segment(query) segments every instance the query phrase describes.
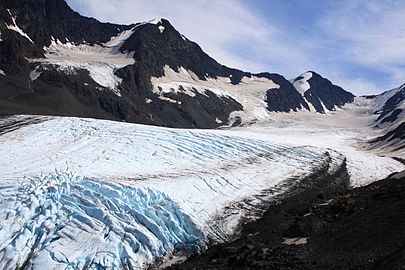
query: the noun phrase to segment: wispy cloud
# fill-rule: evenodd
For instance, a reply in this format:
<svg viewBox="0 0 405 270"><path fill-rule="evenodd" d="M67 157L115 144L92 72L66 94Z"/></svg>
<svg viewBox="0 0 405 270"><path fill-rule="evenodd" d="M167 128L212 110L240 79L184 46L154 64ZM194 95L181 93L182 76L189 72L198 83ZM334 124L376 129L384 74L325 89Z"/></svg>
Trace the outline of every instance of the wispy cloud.
<svg viewBox="0 0 405 270"><path fill-rule="evenodd" d="M405 15L405 2L401 1L345 1L345 5L340 5L325 16L320 19L320 24L325 32L330 33L334 40L342 45L342 57L366 67L382 71L391 75L391 82L399 84L405 82Z"/></svg>
<svg viewBox="0 0 405 270"><path fill-rule="evenodd" d="M195 41L210 55L223 64L253 72L265 71L281 73L288 78L292 78L309 69L315 70L332 81L357 94L375 93L405 82L405 2L400 1L356 0L344 0L340 1L328 0L323 1L309 0L304 2L299 0L283 1L264 1L256 0L248 1L226 0L204 1L176 0L67 0L70 5L83 14L95 17L100 20L121 23L130 23L149 20L158 17L168 18L176 28L190 39Z"/></svg>

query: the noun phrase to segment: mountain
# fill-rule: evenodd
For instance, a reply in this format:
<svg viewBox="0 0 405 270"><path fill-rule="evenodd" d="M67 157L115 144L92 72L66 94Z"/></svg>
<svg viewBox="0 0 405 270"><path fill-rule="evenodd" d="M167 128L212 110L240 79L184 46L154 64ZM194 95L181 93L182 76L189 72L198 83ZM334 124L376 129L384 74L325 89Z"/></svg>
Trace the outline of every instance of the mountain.
<svg viewBox="0 0 405 270"><path fill-rule="evenodd" d="M302 267L325 269L366 268L372 264L388 270L403 266L401 249L405 244L397 239L404 227L404 172L400 173L397 181L389 177L404 169L404 86L396 88L377 96L357 97L311 70L291 81L276 73L251 73L223 66L205 53L199 45L185 37L164 18L128 25L105 23L77 14L62 0L0 0L0 216L0 269L159 269L195 254L183 267L207 269L206 261L215 268L275 268L296 269ZM219 128L212 130L180 128ZM386 180L363 187L380 179Z"/></svg>
<svg viewBox="0 0 405 270"><path fill-rule="evenodd" d="M346 91L342 88L336 85L332 84L332 82L316 73L317 72L309 71L296 78L293 82L295 88L302 94L305 99L311 106L311 110L315 110L316 112L323 113L327 111L334 111L338 107L342 107L344 104L354 102L354 95L351 93Z"/></svg>
<svg viewBox="0 0 405 270"><path fill-rule="evenodd" d="M0 114L36 114L90 117L164 126L179 127L213 128L226 124L248 123L269 118L269 112L286 112L308 110L324 113L353 100L353 95L314 73L308 82L311 86L303 93L296 89L297 79L294 85L279 74L269 73L253 74L221 65L202 50L199 45L183 36L165 18L129 25L102 23L92 18L83 17L68 6L64 0L5 0L0 3Z"/></svg>
<svg viewBox="0 0 405 270"><path fill-rule="evenodd" d="M405 151L405 83L399 87L385 92L379 95L367 97L375 103L374 114L379 115L375 122L375 128L381 130L381 135L370 141L372 148L379 149L385 149L391 151Z"/></svg>

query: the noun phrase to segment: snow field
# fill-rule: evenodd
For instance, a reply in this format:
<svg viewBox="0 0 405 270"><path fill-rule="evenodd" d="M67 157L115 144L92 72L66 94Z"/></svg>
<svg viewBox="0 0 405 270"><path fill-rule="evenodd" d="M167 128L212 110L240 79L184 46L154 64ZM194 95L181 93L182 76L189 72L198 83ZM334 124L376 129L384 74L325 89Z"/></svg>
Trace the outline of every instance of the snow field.
<svg viewBox="0 0 405 270"><path fill-rule="evenodd" d="M51 64L57 70L70 74L74 73L79 69L83 69L88 71L91 78L100 85L109 89L119 96L121 95L119 88L122 79L115 75L116 70L135 63L133 56L133 52L129 53L123 53L118 50L125 41L133 34L134 29L123 31L116 36L111 38L109 42L99 45L82 44L78 45L70 42L63 44L61 41L53 39L49 47L44 47L46 59L30 59L34 62L40 63L39 67L33 71L31 78L33 80L37 79L41 74L36 70L45 69Z"/></svg>
<svg viewBox="0 0 405 270"><path fill-rule="evenodd" d="M401 157L401 151L388 153L387 157L371 151L367 151L368 147L367 141L379 136L379 131L369 127L374 126L374 121L378 116L370 116L369 113L375 105L367 100L358 96L353 104L347 104L341 109L324 115L301 111L296 113L271 113L269 117L271 120L247 127L239 127L230 129L236 135L254 139L261 139L275 144L282 143L298 146L306 146L310 145L324 149L331 149L345 156L351 184L354 187L363 186L386 177L394 172L405 170L405 165L391 158L389 155ZM364 148L360 147L364 144Z"/></svg>

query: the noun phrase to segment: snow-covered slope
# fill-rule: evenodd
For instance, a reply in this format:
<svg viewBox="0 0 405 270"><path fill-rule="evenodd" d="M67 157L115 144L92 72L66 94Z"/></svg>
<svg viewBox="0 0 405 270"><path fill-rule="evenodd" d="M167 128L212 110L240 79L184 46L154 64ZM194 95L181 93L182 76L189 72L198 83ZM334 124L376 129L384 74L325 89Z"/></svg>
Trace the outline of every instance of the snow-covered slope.
<svg viewBox="0 0 405 270"><path fill-rule="evenodd" d="M133 56L133 52L127 53L123 53L119 50L123 44L133 33L134 29L123 31L116 36L111 37L110 41L99 45L81 44L77 45L71 42L63 43L53 38L50 46L44 47L45 53L45 58L30 59L39 64L31 74L31 79L34 80L40 76L41 70L56 69L71 74L77 73L77 70L83 69L88 71L91 78L100 85L114 92L116 95L121 96L119 88L122 79L115 75L116 70L135 63Z"/></svg>
<svg viewBox="0 0 405 270"><path fill-rule="evenodd" d="M405 169L404 165L392 159L388 156L403 157L405 153L402 151L394 151L387 149L386 151L374 153L369 151L370 148L369 141L377 136L381 135L381 130L373 128L376 120L378 116L373 114L374 103L368 99L361 97L356 97L354 102L347 104L336 111L332 111L327 114L316 114L309 112L302 111L294 113L274 113L269 117L272 120L247 127L234 128L231 130L245 133L247 137L260 138L265 138L272 142L287 143L298 146L303 145L310 145L319 147L332 149L342 154L347 160L347 166L351 179L352 186L362 186L383 178L395 171L400 171Z"/></svg>
<svg viewBox="0 0 405 270"><path fill-rule="evenodd" d="M378 115L375 126L380 132L379 136L370 141L372 149L376 149L383 153L397 153L400 157L405 157L405 84L397 88L387 91L374 97L367 97L370 99L370 103L374 104L374 113Z"/></svg>
<svg viewBox="0 0 405 270"><path fill-rule="evenodd" d="M317 122L317 129L296 125L287 129L257 126L244 129L221 130L178 130L99 120L72 118L19 116L3 119L0 132L0 165L2 172L0 176L0 236L3 243L0 247L0 262L3 269L15 269L26 262L34 269L54 268L59 269L87 267L121 267L126 264L135 267L143 267L158 258L176 252L203 248L208 238L217 241L222 241L235 231L241 218L249 217L255 206L290 187L285 184L295 182L316 171L334 171L342 165L346 158L353 185L361 185L360 178L372 181L405 167L393 160L357 150L346 143L360 131L349 129L332 129L323 127ZM287 114L283 115L297 115L302 117L303 113ZM329 115L318 115L325 118Z"/></svg>
<svg viewBox="0 0 405 270"><path fill-rule="evenodd" d="M161 99L166 100L168 94L173 94L169 96L173 102L182 102L177 100L179 92L193 97L198 93L205 95L210 93L222 97L229 97L235 100L243 106L243 111L236 111L232 113L230 122L232 123L236 117L240 117L245 122L250 122L258 120L264 120L268 118L268 113L266 99L266 91L279 88L281 87L270 79L262 77L257 77L253 75L249 77L244 76L238 84L232 84L231 77L205 78L205 80L200 80L197 75L191 71L181 67L176 71L165 65L164 69L165 75L161 77L151 77L154 92L159 95Z"/></svg>

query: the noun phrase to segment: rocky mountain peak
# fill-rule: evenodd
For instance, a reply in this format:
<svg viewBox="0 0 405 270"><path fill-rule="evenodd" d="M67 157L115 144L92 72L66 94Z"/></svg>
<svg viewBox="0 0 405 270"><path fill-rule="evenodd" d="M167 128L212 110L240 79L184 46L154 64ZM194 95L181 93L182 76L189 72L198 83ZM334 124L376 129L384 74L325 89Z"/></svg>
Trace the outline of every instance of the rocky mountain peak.
<svg viewBox="0 0 405 270"><path fill-rule="evenodd" d="M102 118L165 126L210 128L233 123L238 119L246 117L251 121L264 120L272 112L289 112L316 108L316 112L323 112L351 101L353 96L337 86L331 87L332 83L313 72L307 73L303 83L308 79L308 91L302 91L279 74L265 72L254 74L222 65L203 51L199 45L183 36L167 19L160 18L145 22L128 25L105 23L83 16L72 10L64 0L5 0L0 3L0 86L3 90L0 94L0 100L5 102L0 113L51 114Z"/></svg>
<svg viewBox="0 0 405 270"><path fill-rule="evenodd" d="M335 107L340 107L347 103L353 102L355 96L351 93L345 90L339 86L335 85L329 80L323 77L317 73L313 71L307 71L295 79L293 83L298 92L300 92L306 100L308 102L312 105L314 110L320 113L324 113L328 110L333 111L337 108Z"/></svg>

